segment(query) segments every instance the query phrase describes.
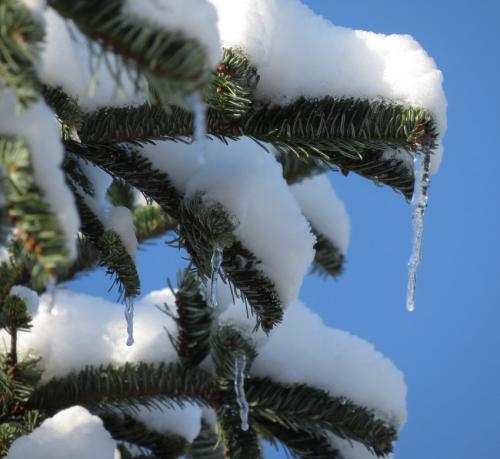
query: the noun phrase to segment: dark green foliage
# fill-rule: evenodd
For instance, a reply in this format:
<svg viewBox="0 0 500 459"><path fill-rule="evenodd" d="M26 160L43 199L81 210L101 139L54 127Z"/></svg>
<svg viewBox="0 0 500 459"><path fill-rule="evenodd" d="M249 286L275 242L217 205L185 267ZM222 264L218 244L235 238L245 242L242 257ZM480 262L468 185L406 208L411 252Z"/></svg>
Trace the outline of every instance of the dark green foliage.
<svg viewBox="0 0 500 459"><path fill-rule="evenodd" d="M133 213L135 230L139 242L162 235L177 228L178 222L173 218L165 213L161 207L155 204L145 206L136 208Z"/></svg>
<svg viewBox="0 0 500 459"><path fill-rule="evenodd" d="M55 378L37 388L30 399L29 405L53 413L74 405L79 405L98 408L109 405L126 409L132 409L136 405L153 406L151 399L155 399L159 403L168 406L178 405L185 401L197 402L207 406L215 388L209 374L199 369L188 369L176 364L151 364L141 363L135 365L127 364L118 368L110 366L96 368L88 367L77 373L73 373L63 378Z"/></svg>
<svg viewBox="0 0 500 459"><path fill-rule="evenodd" d="M2 82L1 91L5 87L11 87L15 89L18 102L23 108L37 98L36 89L36 77L34 69L35 60L38 54L40 42L43 40L44 34L42 25L35 20L29 10L20 2L16 0L3 0L0 4L0 78Z"/></svg>
<svg viewBox="0 0 500 459"><path fill-rule="evenodd" d="M146 92L144 78L146 79L152 96L163 104L182 101L181 95L186 95L203 88L208 81L210 73L207 63L207 57L203 45L177 31L166 31L147 22L142 23L135 18L126 14L122 11L124 0L109 0L105 2L98 0L52 0L48 3L62 15L74 21L81 31L104 49L119 55L122 59L122 65L116 69L118 85L124 72L128 74L139 90Z"/></svg>
<svg viewBox="0 0 500 459"><path fill-rule="evenodd" d="M281 163L283 170L283 176L289 185L299 183L304 179L326 172L330 166L323 161L316 158L302 158L290 153L289 149L283 149L277 153L277 160Z"/></svg>
<svg viewBox="0 0 500 459"><path fill-rule="evenodd" d="M305 431L314 433L320 430L328 430L342 438L347 438L361 442L379 456L389 454L392 450L392 443L396 438L397 434L395 429L377 418L370 410L356 405L352 402L342 397L332 397L327 392L301 384L287 386L278 384L267 378L261 379L255 378L247 381L247 398L256 420L265 419L269 422L281 425L288 429Z"/></svg>
<svg viewBox="0 0 500 459"><path fill-rule="evenodd" d="M234 49L224 49L223 58L212 78L209 87L207 99L208 104L222 113L227 117L233 119L238 119L244 116L252 107L254 100L253 94L257 86L259 79L257 70L243 53Z"/></svg>
<svg viewBox="0 0 500 459"><path fill-rule="evenodd" d="M134 189L125 182L124 181L115 179L107 191L107 198L110 203L114 206L122 206L127 208L132 211L134 210L135 206L135 200Z"/></svg>
<svg viewBox="0 0 500 459"><path fill-rule="evenodd" d="M217 435L215 434L210 426L204 422L202 422L202 428L200 433L190 446L187 452L187 456L190 459L224 459L224 451Z"/></svg>
<svg viewBox="0 0 500 459"><path fill-rule="evenodd" d="M95 413L102 419L105 428L109 431L115 440L127 442L151 451L156 456L163 459L176 459L184 454L187 447L187 442L184 438L174 435L167 435L154 432L149 429L142 423L133 418L129 413L118 413L103 409L105 410L99 410Z"/></svg>
<svg viewBox="0 0 500 459"><path fill-rule="evenodd" d="M289 429L277 423L272 422L266 419L259 419L258 426L260 433L274 444L275 439L279 441L292 458L303 459L343 459L339 452L334 447L325 432L318 431L314 432L297 429Z"/></svg>
<svg viewBox="0 0 500 459"><path fill-rule="evenodd" d="M19 235L27 250L31 251L40 263L48 270L59 268L68 263L68 255L65 240L56 217L50 210L48 205L45 201L42 193L35 183L30 151L25 143L21 140L9 137L0 137L0 162L5 173L4 188L6 195L9 219L17 228Z"/></svg>
<svg viewBox="0 0 500 459"><path fill-rule="evenodd" d="M341 275L345 259L344 255L339 250L330 240L320 233L313 229L313 232L316 238L316 242L314 246L315 251L315 255L313 271L324 276L331 276L336 277Z"/></svg>
<svg viewBox="0 0 500 459"><path fill-rule="evenodd" d="M202 289L201 281L195 272L188 269L179 273L177 280L177 291L172 290L175 296L176 314L169 313L176 322L178 331L177 336L172 341L182 364L188 367L193 367L201 363L208 354L210 350L210 337L212 325L213 311L207 304L201 293Z"/></svg>

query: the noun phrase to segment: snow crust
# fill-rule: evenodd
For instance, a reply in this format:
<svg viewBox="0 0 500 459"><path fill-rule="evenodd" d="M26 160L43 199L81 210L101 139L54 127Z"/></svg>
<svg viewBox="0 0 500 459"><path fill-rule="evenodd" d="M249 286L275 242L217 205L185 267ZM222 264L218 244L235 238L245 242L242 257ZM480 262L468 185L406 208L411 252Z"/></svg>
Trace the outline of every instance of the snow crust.
<svg viewBox="0 0 500 459"><path fill-rule="evenodd" d="M121 206L111 206L108 210L106 224L107 228L115 231L119 235L122 242L127 251L135 262L138 243L135 230L132 212L128 208Z"/></svg>
<svg viewBox="0 0 500 459"><path fill-rule="evenodd" d="M37 313L33 318L33 327L29 333L20 333L18 343L20 356L37 355L42 357L42 364L45 370L43 376L45 380L80 370L87 365L105 365L110 364L119 365L129 362L173 362L177 360L177 356L163 327L175 334L175 322L159 310L156 305L162 306L165 302L173 305L175 301L169 289L152 292L135 303L136 313L134 327L135 344L131 347L126 346L127 331L123 319L123 305L109 302L103 299L63 289L58 289L54 305L51 311L48 295L43 295Z"/></svg>
<svg viewBox="0 0 500 459"><path fill-rule="evenodd" d="M3 91L0 100L0 134L18 136L24 140L30 148L35 182L43 193L46 201L58 221L65 238L69 256L73 259L76 257L76 235L79 229L80 222L72 194L66 184L64 175L60 167L63 159L64 152L60 138L60 129L50 108L41 100L33 103L26 109L19 113L16 109L16 95L11 89L3 89L0 80L0 87Z"/></svg>
<svg viewBox="0 0 500 459"><path fill-rule="evenodd" d="M300 97L315 98L330 96L382 99L425 108L431 112L437 121L441 142L447 128L446 111L447 104L442 85L444 77L433 60L410 35L386 35L337 26L315 13L307 6L296 0L210 0L217 10L219 18L218 26L223 46L241 48L257 66L261 79L257 89L257 97L278 104L286 104ZM442 147L433 158L433 171L437 172L442 156Z"/></svg>
<svg viewBox="0 0 500 459"><path fill-rule="evenodd" d="M22 300L23 300L27 308L27 312L29 316L34 316L38 309L40 299L37 293L29 288L21 285L14 285L11 289L9 293L10 296L16 296Z"/></svg>
<svg viewBox="0 0 500 459"><path fill-rule="evenodd" d="M14 442L6 459L44 459L48 458L55 459L119 459L119 455L115 455L116 442L112 439L110 434L104 429L102 421L96 416L91 415L84 407L74 406L58 413L45 421L29 435L21 437Z"/></svg>
<svg viewBox="0 0 500 459"><path fill-rule="evenodd" d="M191 442L198 436L201 430L202 410L198 405L191 403L183 403L183 407L168 408L164 407L160 409L149 409L142 406L132 413L135 418L150 428L150 429L162 434L172 434L180 436Z"/></svg>
<svg viewBox="0 0 500 459"><path fill-rule="evenodd" d="M285 313L284 321L267 336L262 332L251 334L253 319L246 316L244 305L237 301L220 316L220 324L231 325L241 330L247 337L253 341L259 354L253 364L252 375L262 377L268 377L275 381L288 384L303 383L325 390L334 396L343 396L362 406L373 409L378 417L400 429L406 421L406 387L403 375L390 360L377 351L372 344L347 332L326 326L320 317L299 301L291 303Z"/></svg>
<svg viewBox="0 0 500 459"><path fill-rule="evenodd" d="M44 15L46 26L45 45L41 53L40 60L37 64L37 74L44 83L56 87L61 87L70 95L78 99L81 109L90 111L105 106L114 106L133 105L143 103L146 98L137 92L134 84L124 71L122 72L120 85L117 85L116 80L106 62L115 67L118 60L112 53L103 53L101 59L91 55L85 38L73 24L64 20L51 8L47 8Z"/></svg>
<svg viewBox="0 0 500 459"><path fill-rule="evenodd" d="M123 6L123 12L132 16L143 20L153 25L163 28L168 31L177 31L181 32L188 38L197 40L206 50L208 54L209 66L215 68L222 56L222 51L218 31L216 24L217 20L217 14L214 7L206 0L126 0Z"/></svg>
<svg viewBox="0 0 500 459"><path fill-rule="evenodd" d="M299 183L291 186L291 190L298 202L304 215L310 222L313 228L329 239L336 248L344 255L346 254L349 242L350 230L350 220L343 202L338 197L326 175L319 175L314 177L305 179Z"/></svg>
<svg viewBox="0 0 500 459"><path fill-rule="evenodd" d="M204 192L207 203L220 203L233 215L238 223L235 233L239 240L263 262L256 267L272 280L284 305L297 297L303 279L314 257L314 248L315 238L310 232L309 226L283 177L281 167L276 161L274 157L248 138L236 142L230 141L228 145L218 140L207 142L205 160L202 165L198 160L199 148L196 144L175 143L168 141L159 142L155 145L145 145L141 153L150 160L154 167L168 174L174 185L188 196L199 191Z"/></svg>

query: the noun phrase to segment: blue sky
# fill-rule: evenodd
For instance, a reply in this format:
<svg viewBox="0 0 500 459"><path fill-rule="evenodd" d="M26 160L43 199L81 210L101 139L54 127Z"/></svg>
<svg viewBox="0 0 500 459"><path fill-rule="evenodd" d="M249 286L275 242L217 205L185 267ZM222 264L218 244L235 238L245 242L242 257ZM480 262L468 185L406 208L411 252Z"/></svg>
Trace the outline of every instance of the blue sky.
<svg viewBox="0 0 500 459"><path fill-rule="evenodd" d="M499 113L500 31L498 25L500 3L494 0L468 1L436 0L432 1L358 0L346 1L306 0L314 10L339 25L387 33L408 33L414 36L435 59L445 75L445 88L449 103L449 130L445 140L446 153L440 172L432 181L424 241L424 258L419 271L416 313L405 311L406 268L411 246L410 208L401 196L353 175L332 174L332 179L339 196L345 201L351 217L352 235L345 274L337 281L307 277L301 293L303 300L332 326L347 330L370 341L404 371L409 389L408 403L409 419L397 444L396 457L403 459L463 459L495 457L500 449L500 248L499 181L500 160L497 143L500 125ZM180 262L179 253L158 244L155 250L141 251L140 264L144 292L164 287L167 275L173 279ZM84 292L106 296L107 282L100 273L80 279L73 287ZM271 459L285 457L284 452L271 452L266 455Z"/></svg>

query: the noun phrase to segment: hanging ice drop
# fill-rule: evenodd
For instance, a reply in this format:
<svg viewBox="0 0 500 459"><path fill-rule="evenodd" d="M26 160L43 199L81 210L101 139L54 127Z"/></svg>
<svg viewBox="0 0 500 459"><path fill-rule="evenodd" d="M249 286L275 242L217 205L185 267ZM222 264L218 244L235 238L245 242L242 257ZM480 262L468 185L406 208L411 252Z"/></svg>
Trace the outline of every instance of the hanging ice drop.
<svg viewBox="0 0 500 459"><path fill-rule="evenodd" d="M46 287L47 301L49 312L52 311L53 308L55 304L56 299L57 279L54 275L50 274L48 278L48 281Z"/></svg>
<svg viewBox="0 0 500 459"><path fill-rule="evenodd" d="M416 154L414 162L415 178L415 186L412 200L413 212L412 216L413 224L413 250L408 264L409 270L409 275L407 291L407 310L411 312L415 310L416 284L417 269L421 260L422 250L422 243L424 227L424 217L426 208L428 204L428 191L430 183L430 166L431 160L430 149L425 146L420 155Z"/></svg>
<svg viewBox="0 0 500 459"><path fill-rule="evenodd" d="M211 260L211 268L210 291L209 306L215 308L218 306L217 301L217 288L218 280L220 275L220 271L223 259L223 249L220 247L215 247Z"/></svg>
<svg viewBox="0 0 500 459"><path fill-rule="evenodd" d="M241 425L241 429L246 432L249 428L248 420L249 408L248 403L246 399L244 386L246 365L246 356L243 352L236 354L235 363L235 372L234 385L237 401L240 411Z"/></svg>
<svg viewBox="0 0 500 459"><path fill-rule="evenodd" d="M198 149L198 153L197 160L200 165L204 164L206 160L206 139L207 135L206 128L206 105L203 99L203 94L198 91L188 98L194 114L194 140Z"/></svg>
<svg viewBox="0 0 500 459"><path fill-rule="evenodd" d="M127 329L128 337L126 343L127 346L132 346L134 343L133 330L134 322L134 301L133 297L127 297L125 305L125 316L127 324Z"/></svg>

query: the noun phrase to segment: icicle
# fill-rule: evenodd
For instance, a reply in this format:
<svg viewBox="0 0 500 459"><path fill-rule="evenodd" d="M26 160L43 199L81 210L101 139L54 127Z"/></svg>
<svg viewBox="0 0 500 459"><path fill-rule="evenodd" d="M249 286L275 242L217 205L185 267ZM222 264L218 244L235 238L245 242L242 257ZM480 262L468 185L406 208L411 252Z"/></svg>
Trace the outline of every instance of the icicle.
<svg viewBox="0 0 500 459"><path fill-rule="evenodd" d="M411 312L415 310L416 283L417 269L421 260L422 250L422 242L424 226L424 216L426 208L428 204L428 191L430 183L430 169L431 157L429 148L424 148L421 154L417 154L414 161L415 179L415 185L413 199L412 197L413 213L412 217L413 223L413 251L408 264L409 270L409 275L407 291L407 310Z"/></svg>
<svg viewBox="0 0 500 459"><path fill-rule="evenodd" d="M48 281L46 287L47 300L48 308L49 312L51 312L54 306L56 301L57 279L55 275L51 274L49 274Z"/></svg>
<svg viewBox="0 0 500 459"><path fill-rule="evenodd" d="M223 259L223 249L220 247L215 247L211 260L211 269L210 292L209 305L214 308L218 306L216 297L217 291L217 286L220 274L221 267Z"/></svg>
<svg viewBox="0 0 500 459"><path fill-rule="evenodd" d="M248 403L246 399L244 386L246 365L246 355L242 352L236 354L235 363L235 370L234 387L238 405L240 410L241 428L243 431L247 431L249 428L248 420L249 408Z"/></svg>
<svg viewBox="0 0 500 459"><path fill-rule="evenodd" d="M197 160L200 165L205 164L206 158L206 139L207 135L206 126L206 105L203 99L203 94L200 92L195 92L188 100L194 113L194 140L199 148Z"/></svg>
<svg viewBox="0 0 500 459"><path fill-rule="evenodd" d="M127 329L128 337L126 343L127 346L132 346L134 343L133 331L134 309L134 301L133 297L127 297L125 307L125 316L127 324Z"/></svg>

